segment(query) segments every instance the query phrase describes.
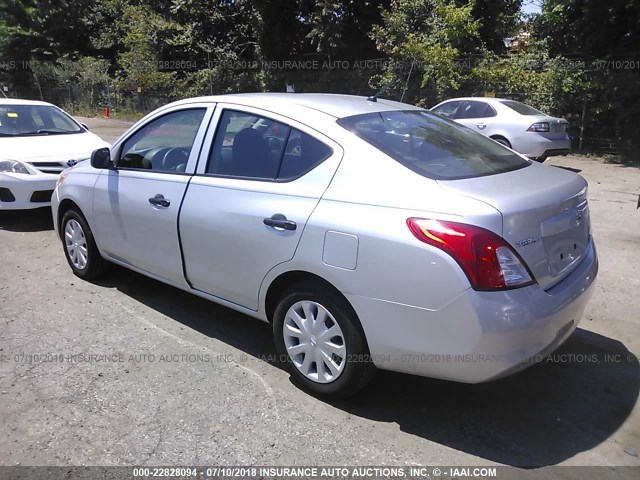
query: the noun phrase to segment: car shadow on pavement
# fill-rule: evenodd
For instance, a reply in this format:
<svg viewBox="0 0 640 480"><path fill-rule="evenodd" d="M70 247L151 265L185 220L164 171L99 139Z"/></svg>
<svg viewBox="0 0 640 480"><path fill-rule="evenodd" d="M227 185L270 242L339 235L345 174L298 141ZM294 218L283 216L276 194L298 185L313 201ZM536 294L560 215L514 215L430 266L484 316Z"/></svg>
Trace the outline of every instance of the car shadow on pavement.
<svg viewBox="0 0 640 480"><path fill-rule="evenodd" d="M631 413L640 392L640 366L635 356L620 342L586 330L578 328L566 343L547 361L510 377L485 384L470 385L380 371L369 386L353 397L332 404L337 408L356 416L384 423L396 423L402 431L490 461L527 468L555 465L602 443L621 427ZM239 349L249 355L281 367L272 360L276 357L269 325L234 311L130 271L117 267L96 285L113 288L188 327Z"/></svg>
<svg viewBox="0 0 640 480"><path fill-rule="evenodd" d="M381 371L371 384L356 397L336 405L352 414L373 420L397 423L403 431L491 461L526 468L533 468L557 464L600 444L618 430L630 415L636 403L640 388L640 370L638 360L621 342L578 328L562 347L540 364L509 377L484 384L472 385L422 378Z"/></svg>
<svg viewBox="0 0 640 480"><path fill-rule="evenodd" d="M551 165L554 166L557 168L564 169L570 171L574 173L579 173L583 170L576 168L560 165Z"/></svg>
<svg viewBox="0 0 640 480"><path fill-rule="evenodd" d="M11 211L0 211L0 230L16 232L37 232L51 230L54 228L53 224L51 207L43 207L31 210Z"/></svg>
<svg viewBox="0 0 640 480"><path fill-rule="evenodd" d="M266 323L194 295L118 266L112 266L109 272L101 279L93 281L94 284L105 287L114 288L137 301L178 322L209 337L217 339L250 355L262 359L268 359L270 364L274 358L274 347L270 324Z"/></svg>

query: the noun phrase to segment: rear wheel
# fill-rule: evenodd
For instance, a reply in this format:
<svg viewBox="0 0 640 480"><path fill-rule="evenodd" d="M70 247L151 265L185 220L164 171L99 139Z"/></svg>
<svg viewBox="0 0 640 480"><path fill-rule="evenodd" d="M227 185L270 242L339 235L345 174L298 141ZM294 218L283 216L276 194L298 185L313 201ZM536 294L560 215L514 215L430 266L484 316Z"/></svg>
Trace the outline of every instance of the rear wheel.
<svg viewBox="0 0 640 480"><path fill-rule="evenodd" d="M331 291L323 291L315 285L302 285L295 289L288 290L282 297L275 311L273 325L276 347L280 355L285 361L295 383L303 388L321 396L331 398L340 398L353 394L365 386L376 371L371 361L366 341L355 312L342 296Z"/></svg>
<svg viewBox="0 0 640 480"><path fill-rule="evenodd" d="M495 136L497 137L491 137L493 140L509 148L512 148L511 145L509 141L503 137Z"/></svg>
<svg viewBox="0 0 640 480"><path fill-rule="evenodd" d="M101 256L98 250L91 231L84 217L78 212L74 210L68 210L63 216L61 224L62 234L62 240L64 247L65 256L74 274L83 279L88 280L99 277L105 270L107 263Z"/></svg>

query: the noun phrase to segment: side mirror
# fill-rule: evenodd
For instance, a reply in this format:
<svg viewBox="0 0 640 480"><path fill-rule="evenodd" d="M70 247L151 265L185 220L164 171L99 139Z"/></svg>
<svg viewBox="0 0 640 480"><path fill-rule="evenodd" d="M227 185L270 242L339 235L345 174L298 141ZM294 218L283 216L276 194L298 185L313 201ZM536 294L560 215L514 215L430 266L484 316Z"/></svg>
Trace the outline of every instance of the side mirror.
<svg viewBox="0 0 640 480"><path fill-rule="evenodd" d="M100 169L104 169L109 168L111 161L111 156L109 148L105 147L104 148L98 149L94 151L91 156L91 163L92 167Z"/></svg>
<svg viewBox="0 0 640 480"><path fill-rule="evenodd" d="M87 131L89 131L89 127L84 123L80 123L81 126Z"/></svg>

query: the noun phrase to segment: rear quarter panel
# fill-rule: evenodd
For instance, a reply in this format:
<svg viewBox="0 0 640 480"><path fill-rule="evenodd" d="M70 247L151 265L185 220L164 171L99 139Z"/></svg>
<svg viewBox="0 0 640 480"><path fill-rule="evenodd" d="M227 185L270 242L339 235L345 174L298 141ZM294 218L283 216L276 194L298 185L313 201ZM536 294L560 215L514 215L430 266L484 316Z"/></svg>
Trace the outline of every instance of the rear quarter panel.
<svg viewBox="0 0 640 480"><path fill-rule="evenodd" d="M493 207L478 201L444 191L434 181L418 175L357 138L363 145L345 146L345 155L332 182L309 219L294 258L270 272L263 283L262 300L269 284L282 272L296 270L308 271L324 278L345 294L358 295L430 309L439 309L471 286L458 265L449 255L416 239L407 227L406 220L412 217L445 219L478 225L498 233L502 231L501 216ZM323 257L328 232L350 235L357 238L357 256L354 269L329 265Z"/></svg>

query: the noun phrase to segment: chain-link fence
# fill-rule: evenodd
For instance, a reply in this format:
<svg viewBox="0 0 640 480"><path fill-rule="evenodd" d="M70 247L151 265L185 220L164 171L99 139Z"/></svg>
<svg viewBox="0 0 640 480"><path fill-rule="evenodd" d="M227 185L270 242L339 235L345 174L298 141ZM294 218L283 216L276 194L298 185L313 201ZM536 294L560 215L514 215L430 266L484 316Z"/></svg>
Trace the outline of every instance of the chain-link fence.
<svg viewBox="0 0 640 480"><path fill-rule="evenodd" d="M637 104L637 84L632 80L636 77L629 77L629 82L617 82L615 95L618 102L612 102L607 91L600 91L578 98L571 99L571 107L561 114L569 121L573 151L617 155L623 154L628 158L638 161L636 145L640 144L640 135L634 127L640 123L640 110L634 109L632 105ZM107 107L111 116L123 115L129 118L138 117L159 107L189 95L176 93L176 88L141 88L134 86L122 87L121 83L114 81L84 85L73 81L59 82L34 78L31 84L16 85L0 83L4 96L18 98L41 100L58 105L73 115L105 115ZM363 70L345 70L340 72L330 71L311 72L307 71L287 71L285 75L272 71L266 82L267 89L274 91L285 91L288 84L300 92L327 92L372 95L374 89L370 85L370 77L380 72ZM490 92L497 97L526 101L527 94L523 92L505 91ZM478 96L486 93L462 88L454 96ZM205 85L202 90L188 93L206 95L220 93ZM406 95L405 100L411 101L411 95ZM629 104L629 109L623 111L624 105Z"/></svg>
<svg viewBox="0 0 640 480"><path fill-rule="evenodd" d="M95 85L92 89L70 82L64 85L46 84L46 83L27 86L9 86L4 92L7 97L39 100L55 104L72 114L104 114L104 109L109 108L111 113L125 112L130 114L147 113L161 106L176 100L177 96L171 94L170 90L156 89L152 90L132 89L123 90L104 85Z"/></svg>

